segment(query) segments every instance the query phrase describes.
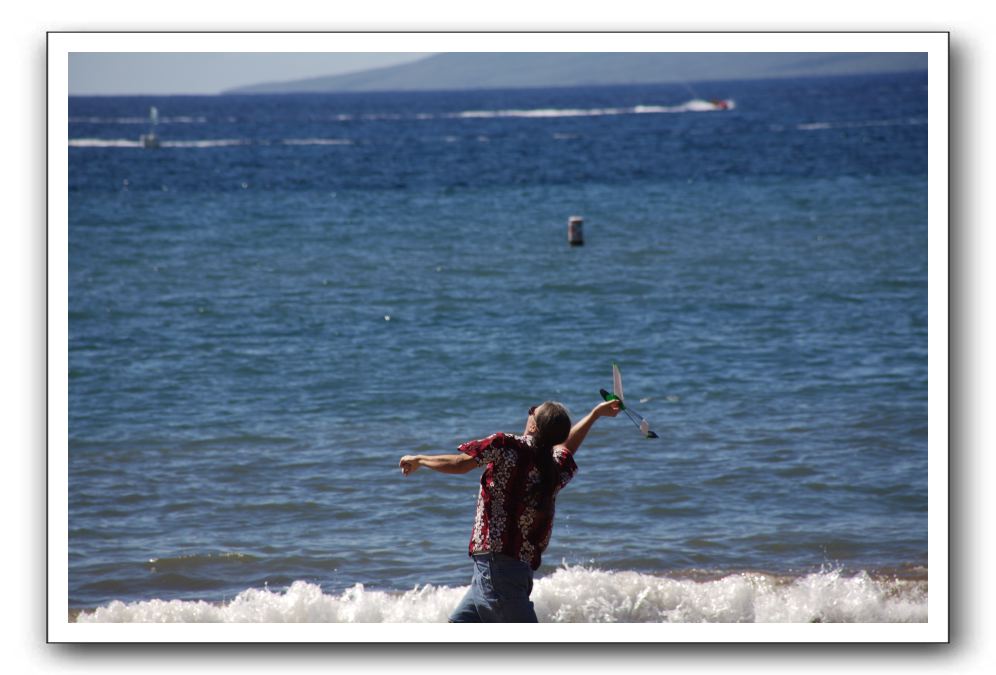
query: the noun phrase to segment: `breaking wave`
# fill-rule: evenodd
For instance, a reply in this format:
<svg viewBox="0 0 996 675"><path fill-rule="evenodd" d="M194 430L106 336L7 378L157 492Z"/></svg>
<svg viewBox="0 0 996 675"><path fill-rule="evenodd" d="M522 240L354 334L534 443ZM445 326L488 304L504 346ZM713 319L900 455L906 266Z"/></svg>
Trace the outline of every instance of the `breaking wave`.
<svg viewBox="0 0 996 675"><path fill-rule="evenodd" d="M614 572L567 566L537 581L532 596L540 621L582 623L629 622L756 622L760 623L863 622L927 622L927 583L925 579L875 578L864 572L849 577L836 570L792 577L758 573L738 573L715 578L675 578L632 572ZM282 623L310 622L337 623L444 622L467 588L420 586L406 592L368 590L360 583L339 594L327 594L316 584L298 580L285 590L247 589L228 602L153 600L128 603L117 601L77 616L78 622L149 622Z"/></svg>

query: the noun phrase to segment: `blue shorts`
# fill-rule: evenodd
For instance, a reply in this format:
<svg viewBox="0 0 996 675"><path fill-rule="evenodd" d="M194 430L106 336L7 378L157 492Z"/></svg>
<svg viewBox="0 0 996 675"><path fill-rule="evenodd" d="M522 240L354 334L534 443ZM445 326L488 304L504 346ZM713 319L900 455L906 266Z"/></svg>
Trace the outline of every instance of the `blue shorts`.
<svg viewBox="0 0 996 675"><path fill-rule="evenodd" d="M449 622L538 622L533 604L529 599L533 583L533 574L529 564L500 553L474 554L474 572L471 587L449 618Z"/></svg>

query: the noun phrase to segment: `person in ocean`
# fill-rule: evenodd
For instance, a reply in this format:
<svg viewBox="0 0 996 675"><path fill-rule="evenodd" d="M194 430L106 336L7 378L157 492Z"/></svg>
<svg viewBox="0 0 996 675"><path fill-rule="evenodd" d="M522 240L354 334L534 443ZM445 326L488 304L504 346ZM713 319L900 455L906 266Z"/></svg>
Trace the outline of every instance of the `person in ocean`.
<svg viewBox="0 0 996 675"><path fill-rule="evenodd" d="M539 566L552 532L556 496L578 471L574 456L594 422L602 416L616 416L620 409L620 401L607 401L596 406L573 427L566 409L561 403L548 401L529 409L524 432L520 435L499 432L485 438L464 443L458 447L459 454L402 456L399 465L405 477L423 466L447 474L463 474L484 465L469 549L475 567L470 588L449 618L450 622L538 622L530 595L533 584L533 573Z"/></svg>

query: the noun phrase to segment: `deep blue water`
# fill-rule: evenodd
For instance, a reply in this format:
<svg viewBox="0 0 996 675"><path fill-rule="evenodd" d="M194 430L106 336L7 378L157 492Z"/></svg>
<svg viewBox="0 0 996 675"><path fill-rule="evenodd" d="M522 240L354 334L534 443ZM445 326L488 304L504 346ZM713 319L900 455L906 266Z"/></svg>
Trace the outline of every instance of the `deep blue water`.
<svg viewBox="0 0 996 675"><path fill-rule="evenodd" d="M451 452L458 443L500 430L521 432L527 407L546 399L562 400L580 417L611 384L611 363L620 364L628 397L662 437L644 440L624 417L599 421L578 455L579 475L559 499L557 521L541 574L565 563L658 574L758 570L796 575L828 566L848 570L923 569L927 564L927 75L696 84L699 97L734 99L734 110L698 112L682 106L694 96L683 86L352 95L70 98L69 197L69 598L75 608L148 598L223 599L251 587L279 588L302 579L334 592L354 585L405 591L419 584L465 585L477 474L459 477L420 472L402 481L396 460L405 452ZM152 105L159 109L160 149L137 148ZM565 225L572 214L585 217L586 246L568 247Z"/></svg>

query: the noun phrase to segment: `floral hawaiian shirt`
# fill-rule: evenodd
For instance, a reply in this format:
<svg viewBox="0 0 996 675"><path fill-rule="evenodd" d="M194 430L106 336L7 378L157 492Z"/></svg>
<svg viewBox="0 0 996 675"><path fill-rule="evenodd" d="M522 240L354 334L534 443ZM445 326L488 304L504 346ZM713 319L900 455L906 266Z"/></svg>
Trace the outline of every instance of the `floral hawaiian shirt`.
<svg viewBox="0 0 996 675"><path fill-rule="evenodd" d="M554 515L554 499L550 500L547 509L542 509L541 474L534 461L534 446L532 437L501 433L496 433L486 438L468 442L458 447L459 451L473 458L481 465L487 465L481 479L481 485L469 549L469 555L486 552L501 553L528 563L534 571L539 567L542 554L550 540ZM562 445L554 448L555 464L559 471L555 495L571 480L577 471L577 466L571 453Z"/></svg>

